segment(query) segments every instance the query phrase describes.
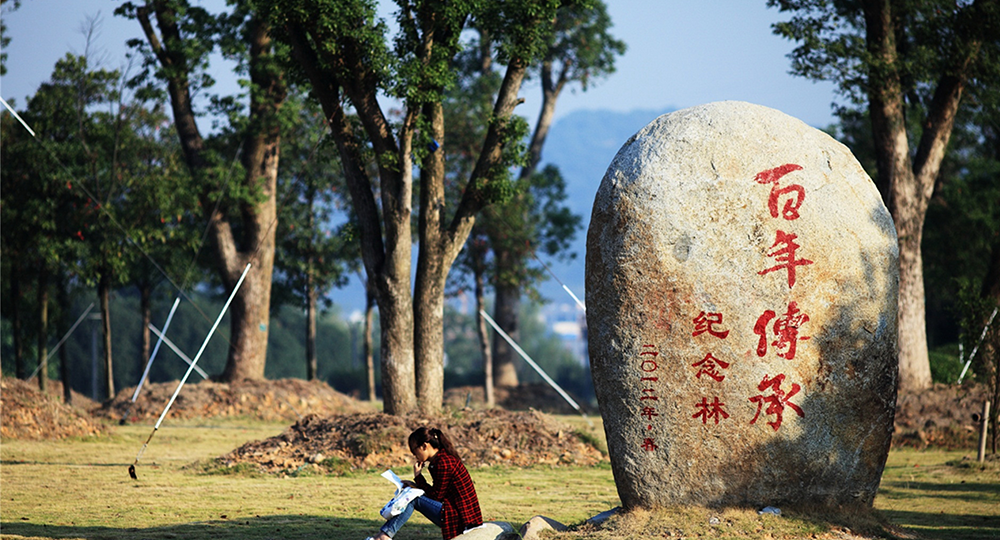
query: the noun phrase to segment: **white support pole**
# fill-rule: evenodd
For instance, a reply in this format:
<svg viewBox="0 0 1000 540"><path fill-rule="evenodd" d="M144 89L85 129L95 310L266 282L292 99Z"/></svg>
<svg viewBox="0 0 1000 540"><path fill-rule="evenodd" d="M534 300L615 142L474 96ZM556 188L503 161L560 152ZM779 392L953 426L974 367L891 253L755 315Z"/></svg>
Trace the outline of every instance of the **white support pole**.
<svg viewBox="0 0 1000 540"><path fill-rule="evenodd" d="M176 354L190 366L194 365L193 361L174 344L170 339L165 337L156 327L150 324L148 328L164 341L163 342ZM194 368L203 379L208 379L209 377L207 373L201 368L195 365Z"/></svg>
<svg viewBox="0 0 1000 540"><path fill-rule="evenodd" d="M536 364L525 351L504 332L484 310L480 310L480 313L484 318L494 329L499 334L506 340L543 379L552 387L575 409L586 419L586 415L575 401Z"/></svg>
<svg viewBox="0 0 1000 540"><path fill-rule="evenodd" d="M586 314L586 307L584 303L575 295L569 287L563 284L563 288L574 300L580 309Z"/></svg>
<svg viewBox="0 0 1000 540"><path fill-rule="evenodd" d="M156 356L160 346L164 339L163 335L155 331L158 337L158 339L148 360L143 373L130 401L135 402L148 375ZM169 327L173 316L179 304L180 297L177 297L170 310L164 325L164 333ZM150 323L150 328L153 328Z"/></svg>
<svg viewBox="0 0 1000 540"><path fill-rule="evenodd" d="M205 350L209 341L213 335L235 296L239 290L251 266L250 262L248 263L230 295L223 307L191 364L162 412L149 436L138 453L133 464L129 468L130 476L134 479L136 478L135 467L152 438L160 426L170 408L175 401L179 392L194 369L198 361Z"/></svg>

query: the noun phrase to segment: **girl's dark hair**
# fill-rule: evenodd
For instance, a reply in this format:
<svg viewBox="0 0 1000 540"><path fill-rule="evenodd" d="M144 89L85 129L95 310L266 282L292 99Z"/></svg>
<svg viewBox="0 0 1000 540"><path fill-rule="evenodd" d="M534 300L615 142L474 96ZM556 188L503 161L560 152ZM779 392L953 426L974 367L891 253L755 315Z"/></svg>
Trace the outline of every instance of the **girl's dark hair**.
<svg viewBox="0 0 1000 540"><path fill-rule="evenodd" d="M420 427L410 434L408 441L410 449L419 447L428 442L433 448L456 457L459 457L448 437L438 428Z"/></svg>

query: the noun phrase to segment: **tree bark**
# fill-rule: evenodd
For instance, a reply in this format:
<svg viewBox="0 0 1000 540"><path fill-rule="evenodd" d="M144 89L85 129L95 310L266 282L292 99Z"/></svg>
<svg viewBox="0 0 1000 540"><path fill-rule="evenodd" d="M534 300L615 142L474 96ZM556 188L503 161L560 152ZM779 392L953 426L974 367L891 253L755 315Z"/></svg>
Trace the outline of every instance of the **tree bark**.
<svg viewBox="0 0 1000 540"><path fill-rule="evenodd" d="M110 305L111 285L111 281L106 272L102 272L99 278L98 287L99 302L101 311L102 333L104 351L105 391L105 395L108 400L113 399L115 395L115 391L112 356L112 335Z"/></svg>
<svg viewBox="0 0 1000 540"><path fill-rule="evenodd" d="M493 358L488 335L487 323L482 313L485 308L484 297L484 272L481 257L473 262L474 270L477 330L482 357L485 378L484 383L485 402L487 408L492 408L496 405L495 398L493 368ZM482 254L481 250L477 250L477 255Z"/></svg>
<svg viewBox="0 0 1000 540"><path fill-rule="evenodd" d="M43 262L40 266L37 278L38 287L37 292L37 300L39 312L38 347L38 380L39 390L44 394L47 389L48 374L47 357L48 325L48 305L49 301L48 282L49 272Z"/></svg>
<svg viewBox="0 0 1000 540"><path fill-rule="evenodd" d="M317 376L318 366L316 352L316 312L317 298L318 294L313 285L313 278L311 270L307 272L306 281L307 307L306 342L306 354L307 380L311 381L316 380Z"/></svg>
<svg viewBox="0 0 1000 540"><path fill-rule="evenodd" d="M12 262L10 283L11 281L11 318L14 350L15 370L15 375L18 379L25 380L26 374L24 355L23 332L22 328L20 311L21 307L21 294L20 265L17 260L20 258L16 256Z"/></svg>
<svg viewBox="0 0 1000 540"><path fill-rule="evenodd" d="M956 45L950 63L951 67L940 79L925 119L919 145L912 161L905 121L905 108L896 39L896 21L889 0L867 0L864 4L867 49L872 57L868 79L869 104L877 161L879 185L896 226L899 246L899 295L898 306L899 388L903 391L917 391L928 388L932 383L927 346L921 243L926 212L951 133L969 68L978 51L978 45L974 38L963 47Z"/></svg>
<svg viewBox="0 0 1000 540"><path fill-rule="evenodd" d="M496 283L495 288L495 299L494 318L497 325L515 342L520 341L519 324L520 288L512 284ZM516 366L518 356L516 351L503 339L494 339L493 344L494 370L494 381L497 386L506 387L513 387L519 384Z"/></svg>
<svg viewBox="0 0 1000 540"><path fill-rule="evenodd" d="M440 411L443 401L444 354L443 336L444 288L449 266L455 257L448 258L444 227L446 202L444 185L445 163L443 150L431 152L420 168L421 180L419 222L420 249L418 256L414 295L414 325L417 399L421 413L434 415ZM442 103L427 104L422 114L434 140L444 146L444 116Z"/></svg>
<svg viewBox="0 0 1000 540"><path fill-rule="evenodd" d="M398 146L387 123L377 106L375 85L365 86L373 77L360 60L344 67L355 71L349 89L328 71L321 68L318 53L322 48L309 40L324 42L324 30L308 26L310 21L288 22L286 29L290 39L293 54L312 84L313 92L321 104L339 153L354 212L357 218L367 285L379 308L380 332L380 368L382 376L383 410L388 414L402 415L416 408L413 329L413 298L411 290L411 231L412 163L409 157L416 114L410 111L404 119ZM355 137L355 130L342 107L342 90L348 95L357 110L377 156L381 201L381 210L376 202L366 167L362 146ZM358 45L349 43L344 48L349 49ZM345 62L338 56L335 61Z"/></svg>
<svg viewBox="0 0 1000 540"><path fill-rule="evenodd" d="M140 375L144 372L145 366L149 359L151 354L151 332L149 328L151 323L152 297L152 286L147 281L139 284L140 300L140 315L142 323L141 334L141 349L139 358L136 359Z"/></svg>
<svg viewBox="0 0 1000 540"><path fill-rule="evenodd" d="M496 273L494 317L496 324L517 342L519 338L519 327L521 284L512 282L508 276L524 263L524 254L506 249L502 242L494 242L493 247L497 267ZM553 63L547 60L541 67L541 83L543 101L528 150L528 159L526 165L520 170L519 177L523 180L529 178L535 173L542 156L542 152L554 115L558 99L567 81L567 66L562 70L557 77L553 78ZM502 339L494 340L493 349L495 358L494 375L497 385L506 387L517 386L519 382L516 368L519 357L515 350Z"/></svg>
<svg viewBox="0 0 1000 540"><path fill-rule="evenodd" d="M366 284L366 301L363 348L366 370L368 394L368 400L373 403L377 401L374 364L373 361L373 329L375 298L373 293L370 288Z"/></svg>
<svg viewBox="0 0 1000 540"><path fill-rule="evenodd" d="M231 330L229 354L220 380L263 379L269 330L269 312L274 256L276 221L275 195L280 143L280 130L277 116L286 95L285 84L273 58L268 26L252 20L249 24L251 90L249 126L243 145L244 184L250 191L262 194L264 201L257 204L243 203L240 209L241 219L239 245L225 211L219 210L207 214L217 270L224 285L231 291L248 263L252 266L240 290L233 300L229 311ZM197 178L210 178L211 172L204 152L204 141L197 126L191 100L188 69L189 60L178 44L182 43L178 14L165 2L148 0L146 6L137 10L137 16L151 47L166 75L175 125L189 170ZM208 200L210 189L207 184L201 200L204 209L213 209L216 205ZM154 12L162 39L156 33L149 19L150 9Z"/></svg>
<svg viewBox="0 0 1000 540"><path fill-rule="evenodd" d="M62 346L59 351L60 367L60 378L63 389L63 395L64 403L68 405L72 405L73 401L69 367L68 351L68 347ZM68 286L65 277L59 281L58 298L59 305L63 307L62 311L62 315L59 319L58 327L60 335L66 335L70 327L68 320L69 313L68 310L71 304L67 288Z"/></svg>

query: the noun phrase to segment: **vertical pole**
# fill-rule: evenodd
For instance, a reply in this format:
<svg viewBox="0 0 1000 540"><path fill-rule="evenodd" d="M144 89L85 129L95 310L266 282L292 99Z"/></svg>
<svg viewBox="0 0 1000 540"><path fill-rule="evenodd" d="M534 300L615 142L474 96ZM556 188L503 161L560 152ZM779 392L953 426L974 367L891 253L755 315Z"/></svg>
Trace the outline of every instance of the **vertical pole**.
<svg viewBox="0 0 1000 540"><path fill-rule="evenodd" d="M983 409L980 426L980 433L977 458L977 462L981 463L985 461L985 453L990 414L990 401L986 400L983 405Z"/></svg>

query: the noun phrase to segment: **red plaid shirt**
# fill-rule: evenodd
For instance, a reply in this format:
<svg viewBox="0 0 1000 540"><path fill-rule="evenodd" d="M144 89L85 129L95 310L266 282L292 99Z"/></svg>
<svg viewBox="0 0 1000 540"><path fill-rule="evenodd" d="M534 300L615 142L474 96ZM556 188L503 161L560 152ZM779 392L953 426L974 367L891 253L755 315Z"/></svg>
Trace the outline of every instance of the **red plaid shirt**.
<svg viewBox="0 0 1000 540"><path fill-rule="evenodd" d="M449 540L461 534L464 530L481 525L483 522L478 499L473 482L464 464L455 456L439 451L430 461L428 467L434 483L433 486L427 483L422 474L416 477L414 482L417 487L424 490L427 496L442 503L442 533L444 540Z"/></svg>

